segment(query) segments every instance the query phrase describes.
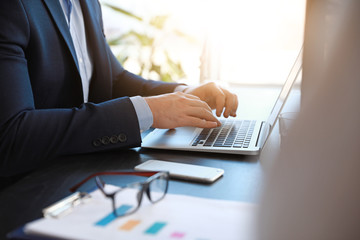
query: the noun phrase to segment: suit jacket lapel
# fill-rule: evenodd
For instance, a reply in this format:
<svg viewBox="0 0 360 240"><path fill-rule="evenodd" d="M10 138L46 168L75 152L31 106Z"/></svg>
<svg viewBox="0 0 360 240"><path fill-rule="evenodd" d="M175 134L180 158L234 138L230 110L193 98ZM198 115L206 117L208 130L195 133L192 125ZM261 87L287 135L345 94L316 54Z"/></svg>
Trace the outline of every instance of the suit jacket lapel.
<svg viewBox="0 0 360 240"><path fill-rule="evenodd" d="M52 17L65 41L70 51L74 61L79 72L78 60L77 62L77 60L76 53L71 36L62 8L59 1L57 0L43 0L52 16Z"/></svg>
<svg viewBox="0 0 360 240"><path fill-rule="evenodd" d="M109 60L107 48L106 44L107 44L102 31L102 27L99 21L101 17L101 10L98 1L86 0L82 0L80 1L84 18L87 40L88 48L91 54L93 63L94 69L89 92L89 101L97 103L102 102L108 100L112 98L111 65Z"/></svg>

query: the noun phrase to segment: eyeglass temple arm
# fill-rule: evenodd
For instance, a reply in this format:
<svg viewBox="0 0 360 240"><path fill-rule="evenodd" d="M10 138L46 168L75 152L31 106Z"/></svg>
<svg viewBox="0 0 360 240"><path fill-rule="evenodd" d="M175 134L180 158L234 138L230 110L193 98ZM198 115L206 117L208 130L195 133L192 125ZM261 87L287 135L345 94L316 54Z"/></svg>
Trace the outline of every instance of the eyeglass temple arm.
<svg viewBox="0 0 360 240"><path fill-rule="evenodd" d="M104 175L135 175L140 176L149 177L159 172L157 171L140 171L138 172L101 172L95 173L91 175L86 178L69 189L71 191L69 192L74 192L82 185L90 179L97 176Z"/></svg>

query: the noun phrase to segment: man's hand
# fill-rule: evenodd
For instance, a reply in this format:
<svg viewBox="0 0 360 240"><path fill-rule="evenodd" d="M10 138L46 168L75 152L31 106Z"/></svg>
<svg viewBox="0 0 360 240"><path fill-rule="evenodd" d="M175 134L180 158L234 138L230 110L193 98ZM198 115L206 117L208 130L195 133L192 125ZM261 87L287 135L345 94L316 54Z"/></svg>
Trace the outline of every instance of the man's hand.
<svg viewBox="0 0 360 240"><path fill-rule="evenodd" d="M185 126L190 126L204 128L213 128L221 125L217 118L213 114L208 104L203 101L198 97L193 95L187 94L181 92L177 92L173 93L150 97L146 97L144 98L148 104L153 114L153 127L167 129Z"/></svg>
<svg viewBox="0 0 360 240"><path fill-rule="evenodd" d="M236 95L221 87L212 82L206 83L199 86L192 87L188 87L182 92L194 95L198 97L202 100L206 102L212 109L216 109L216 114L219 118L224 110L223 114L226 118L230 116L236 117L236 112L238 105L238 101Z"/></svg>

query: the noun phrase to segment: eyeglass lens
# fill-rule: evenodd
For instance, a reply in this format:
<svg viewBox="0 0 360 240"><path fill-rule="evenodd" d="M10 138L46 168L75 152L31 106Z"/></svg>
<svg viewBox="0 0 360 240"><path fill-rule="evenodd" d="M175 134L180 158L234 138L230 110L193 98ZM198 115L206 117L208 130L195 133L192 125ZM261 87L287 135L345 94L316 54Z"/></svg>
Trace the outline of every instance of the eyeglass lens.
<svg viewBox="0 0 360 240"><path fill-rule="evenodd" d="M167 190L167 186L168 182L166 177L165 175L161 175L152 181L151 181L149 185L149 195L150 201L155 202L156 202L162 199L165 195Z"/></svg>
<svg viewBox="0 0 360 240"><path fill-rule="evenodd" d="M137 185L130 185L125 188L124 188L117 192L114 196L114 209L117 216L122 216L133 212L138 208L142 193L140 184L135 184Z"/></svg>
<svg viewBox="0 0 360 240"><path fill-rule="evenodd" d="M114 206L115 212L117 216L121 216L132 213L132 212L136 211L140 204L143 196L142 188L142 184L131 184L117 192L114 196ZM154 203L160 200L165 196L167 189L167 183L168 185L167 177L163 175L159 175L159 176L153 179L149 184L148 189L145 189L146 193L150 199L150 201Z"/></svg>

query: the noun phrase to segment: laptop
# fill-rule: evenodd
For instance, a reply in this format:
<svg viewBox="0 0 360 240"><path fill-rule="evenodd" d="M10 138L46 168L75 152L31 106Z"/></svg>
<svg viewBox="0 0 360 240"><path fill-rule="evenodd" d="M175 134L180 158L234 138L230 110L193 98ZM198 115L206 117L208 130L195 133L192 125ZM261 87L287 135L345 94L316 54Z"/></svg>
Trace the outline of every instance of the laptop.
<svg viewBox="0 0 360 240"><path fill-rule="evenodd" d="M283 107L293 85L301 71L302 65L302 53L303 49L301 49L295 61L278 97L268 118L266 121L260 119L246 120L234 118L220 119L222 126L211 129L207 129L192 127L181 127L173 129L155 129L143 139L142 147L156 149L179 150L224 153L234 154L255 155L259 154L261 150L264 146Z"/></svg>

